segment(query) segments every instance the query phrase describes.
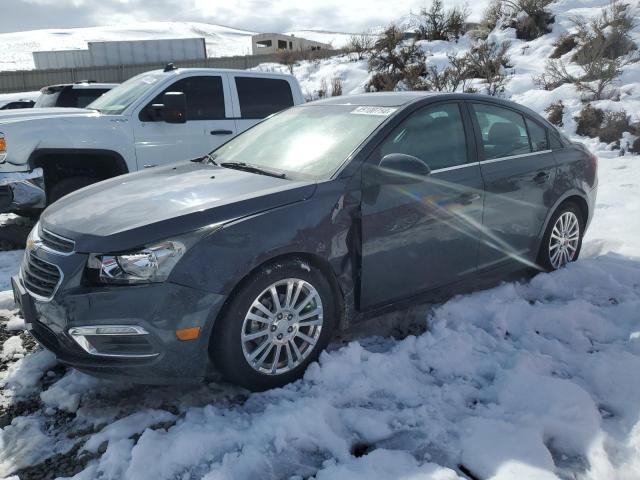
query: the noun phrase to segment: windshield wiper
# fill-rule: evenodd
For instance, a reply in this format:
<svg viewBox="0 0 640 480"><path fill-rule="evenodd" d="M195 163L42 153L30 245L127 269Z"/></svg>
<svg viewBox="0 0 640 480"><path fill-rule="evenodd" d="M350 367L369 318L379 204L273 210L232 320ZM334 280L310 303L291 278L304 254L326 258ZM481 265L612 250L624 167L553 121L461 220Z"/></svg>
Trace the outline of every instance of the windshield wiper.
<svg viewBox="0 0 640 480"><path fill-rule="evenodd" d="M243 162L222 162L220 165L224 167L229 168L246 171L248 172L266 175L278 178L286 178L286 175L284 173L272 170L267 169L253 165L247 164Z"/></svg>
<svg viewBox="0 0 640 480"><path fill-rule="evenodd" d="M208 154L206 155L197 161L201 161L206 164L211 164L215 166L219 166L215 159L215 155L211 154Z"/></svg>

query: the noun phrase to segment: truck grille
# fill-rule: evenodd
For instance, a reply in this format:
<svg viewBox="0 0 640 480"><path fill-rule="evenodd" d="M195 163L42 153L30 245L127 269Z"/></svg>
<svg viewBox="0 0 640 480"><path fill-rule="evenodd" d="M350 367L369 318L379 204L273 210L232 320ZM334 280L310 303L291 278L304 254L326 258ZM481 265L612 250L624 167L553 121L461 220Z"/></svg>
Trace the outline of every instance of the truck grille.
<svg viewBox="0 0 640 480"><path fill-rule="evenodd" d="M65 238L52 233L44 229L43 228L39 234L41 242L46 247L51 250L62 253L67 254L73 253L75 246L74 241Z"/></svg>
<svg viewBox="0 0 640 480"><path fill-rule="evenodd" d="M22 278L26 289L34 296L47 300L51 299L60 283L62 278L61 272L57 266L42 260L33 255L31 252L27 252L23 263L22 272Z"/></svg>

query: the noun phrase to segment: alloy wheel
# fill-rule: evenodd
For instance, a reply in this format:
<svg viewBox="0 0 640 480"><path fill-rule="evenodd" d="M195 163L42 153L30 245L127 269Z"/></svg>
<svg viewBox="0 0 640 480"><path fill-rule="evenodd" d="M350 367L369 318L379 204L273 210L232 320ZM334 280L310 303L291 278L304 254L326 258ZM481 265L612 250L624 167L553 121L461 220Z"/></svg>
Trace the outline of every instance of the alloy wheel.
<svg viewBox="0 0 640 480"><path fill-rule="evenodd" d="M322 331L323 319L323 307L321 298L317 290L308 282L295 278L287 278L273 283L261 292L251 305L244 319L241 331L242 347L245 359L254 370L267 375L277 375L289 372L302 363L313 351Z"/></svg>
<svg viewBox="0 0 640 480"><path fill-rule="evenodd" d="M554 269L560 268L570 262L573 261L577 254L580 238L580 223L575 213L571 211L565 211L557 219L553 227L549 241L549 259Z"/></svg>

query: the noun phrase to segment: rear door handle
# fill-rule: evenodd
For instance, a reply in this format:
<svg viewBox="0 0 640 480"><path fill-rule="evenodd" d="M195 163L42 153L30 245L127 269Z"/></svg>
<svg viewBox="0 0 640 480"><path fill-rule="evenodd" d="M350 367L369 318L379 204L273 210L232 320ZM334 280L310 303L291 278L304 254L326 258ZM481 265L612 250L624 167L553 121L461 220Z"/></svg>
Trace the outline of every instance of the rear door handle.
<svg viewBox="0 0 640 480"><path fill-rule="evenodd" d="M481 195L477 193L471 192L465 192L458 197L459 201L459 203L465 205L469 205L473 203L475 201L480 199Z"/></svg>
<svg viewBox="0 0 640 480"><path fill-rule="evenodd" d="M541 184L546 182L550 177L550 173L548 172L540 172L533 177L533 181L536 183L540 183Z"/></svg>
<svg viewBox="0 0 640 480"><path fill-rule="evenodd" d="M209 133L212 135L232 135L233 133L233 131L229 130L220 129L218 130L213 130Z"/></svg>

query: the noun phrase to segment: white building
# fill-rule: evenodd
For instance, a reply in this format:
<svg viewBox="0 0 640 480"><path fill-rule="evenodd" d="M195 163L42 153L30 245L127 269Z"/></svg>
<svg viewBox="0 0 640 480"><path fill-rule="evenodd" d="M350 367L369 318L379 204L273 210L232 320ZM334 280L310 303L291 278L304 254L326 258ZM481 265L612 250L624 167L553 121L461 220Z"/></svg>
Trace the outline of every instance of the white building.
<svg viewBox="0 0 640 480"><path fill-rule="evenodd" d="M325 50L332 49L331 45L285 34L273 33L264 33L252 35L252 53L255 55L275 53L288 50L293 51L306 51Z"/></svg>
<svg viewBox="0 0 640 480"><path fill-rule="evenodd" d="M88 50L69 50L33 52L34 63L36 69L51 69L70 68L151 63L172 62L184 60L198 60L207 58L205 38L179 38L177 39L166 39L119 41L88 42Z"/></svg>

